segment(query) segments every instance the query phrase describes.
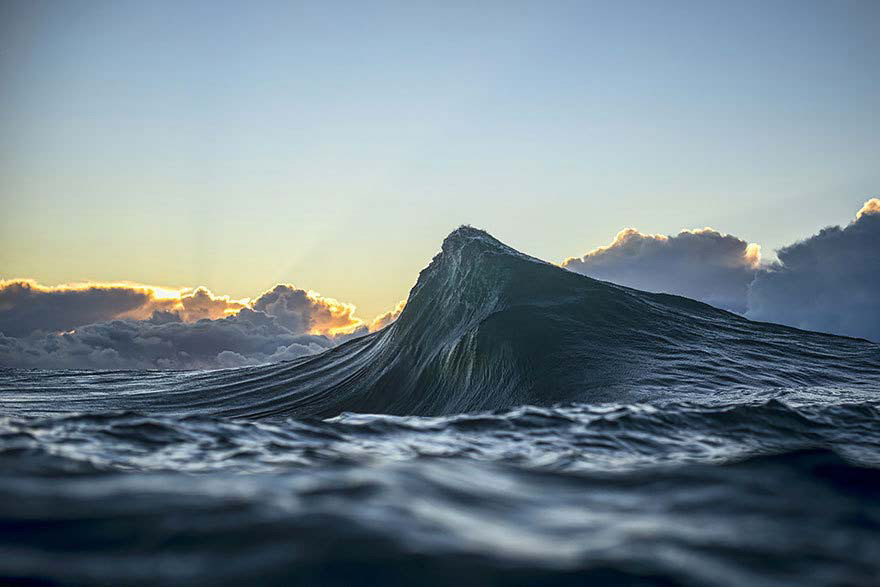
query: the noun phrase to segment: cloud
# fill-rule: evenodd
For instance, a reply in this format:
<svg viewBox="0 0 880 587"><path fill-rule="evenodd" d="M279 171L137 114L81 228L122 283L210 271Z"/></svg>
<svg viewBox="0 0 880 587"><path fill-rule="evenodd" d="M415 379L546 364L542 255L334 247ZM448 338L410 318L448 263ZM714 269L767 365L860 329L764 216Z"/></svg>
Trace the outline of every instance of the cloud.
<svg viewBox="0 0 880 587"><path fill-rule="evenodd" d="M31 279L0 281L0 366L53 368L200 369L278 362L320 352L355 337L369 333L366 323L355 315L355 306L286 284L280 284L251 301L216 295L204 287L173 290L136 284L71 284L52 287L40 285Z"/></svg>
<svg viewBox="0 0 880 587"><path fill-rule="evenodd" d="M376 317L371 323L369 327L369 332L375 332L387 326L396 320L405 307L407 300L400 300L395 308Z"/></svg>
<svg viewBox="0 0 880 587"><path fill-rule="evenodd" d="M66 285L53 288L40 285L32 280L0 280L0 332L10 336L25 336L36 330L49 331L67 331L79 326L115 317L122 314L135 311L147 305L154 296L154 292L146 288L122 285L94 284Z"/></svg>
<svg viewBox="0 0 880 587"><path fill-rule="evenodd" d="M644 234L633 228L628 228L619 232L611 244L593 250L578 258L567 258L562 265L566 269L596 278L643 290L670 293L698 299L724 309L741 313L746 311L748 288L760 263L760 247L733 236L724 234L709 228L682 231L674 236Z"/></svg>
<svg viewBox="0 0 880 587"><path fill-rule="evenodd" d="M179 300L170 299L168 304L163 300L154 300L146 307L151 313L159 309L176 313L186 322L193 322L204 319L218 319L235 313L248 306L247 300L234 300L227 296L216 296L205 287L199 287L194 290L181 290Z"/></svg>
<svg viewBox="0 0 880 587"><path fill-rule="evenodd" d="M806 329L867 338L880 342L880 199L872 198L857 212L855 220L845 227L829 227L804 240L777 251L778 262L762 266L759 246L711 229L683 231L674 236L644 234L631 228L619 232L611 244L596 249L579 258L565 259L563 267L576 272L639 289L684 295L758 320L780 323Z"/></svg>
<svg viewBox="0 0 880 587"><path fill-rule="evenodd" d="M747 316L752 319L778 322L805 329L850 335L880 341L880 199L872 198L858 212L855 220L845 227L829 227L804 240L781 249L777 254L779 262L758 273L749 291Z"/></svg>
<svg viewBox="0 0 880 587"><path fill-rule="evenodd" d="M67 284L49 287L28 279L0 280L0 332L8 336L21 337L37 331L50 332L68 331L84 325L121 318L147 319L156 311L174 312L185 322L194 322L201 319L218 319L232 314L247 306L247 300L234 300L227 296L216 296L205 288L174 290L137 284L116 284L94 283Z"/></svg>
<svg viewBox="0 0 880 587"><path fill-rule="evenodd" d="M52 287L40 285L31 279L0 281L0 365L18 367L106 369L205 369L279 362L317 353L370 332L367 324L356 316L356 306L287 284L279 284L250 301L216 295L203 287L176 290L136 284L71 284ZM405 302L400 302L395 309L379 316L372 323L385 325L396 319Z"/></svg>
<svg viewBox="0 0 880 587"><path fill-rule="evenodd" d="M278 284L271 290L264 293L256 299L252 307L269 315L277 318L278 322L293 332L307 332L327 334L339 334L348 333L363 325L363 321L353 315L357 309L354 305L341 302L332 298L322 297L318 293L297 288L289 284Z"/></svg>
<svg viewBox="0 0 880 587"><path fill-rule="evenodd" d="M182 322L176 314L158 311L148 320L115 320L87 325L67 333L39 334L21 338L0 335L0 364L21 367L113 369L201 369L276 362L319 352L335 346L336 341L324 335L294 334L279 324L276 319L264 313L245 308L235 315L215 320L204 319L193 323Z"/></svg>
<svg viewBox="0 0 880 587"><path fill-rule="evenodd" d="M215 320L231 316L246 308L255 309L277 318L279 323L293 333L308 333L333 335L353 332L364 323L355 316L356 306L287 284L279 284L251 301L216 295L204 287L171 290L148 285L91 283L44 286L30 279L0 280L0 331L8 336L21 337L36 332L62 332L90 324L118 319L145 320L157 312L175 313L183 322L194 322L205 319Z"/></svg>
<svg viewBox="0 0 880 587"><path fill-rule="evenodd" d="M856 220L862 219L862 216L869 214L880 214L880 199L876 198L871 198L862 207L857 214Z"/></svg>

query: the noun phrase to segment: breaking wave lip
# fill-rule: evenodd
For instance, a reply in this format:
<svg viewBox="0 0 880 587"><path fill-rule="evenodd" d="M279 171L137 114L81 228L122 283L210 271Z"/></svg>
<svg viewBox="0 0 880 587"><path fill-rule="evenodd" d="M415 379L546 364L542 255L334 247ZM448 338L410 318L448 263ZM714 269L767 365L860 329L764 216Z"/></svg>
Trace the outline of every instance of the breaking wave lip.
<svg viewBox="0 0 880 587"><path fill-rule="evenodd" d="M345 412L379 413L403 415L437 415L569 402L650 401L677 397L683 399L761 389L813 388L880 391L880 345L862 340L809 332L773 324L755 322L686 298L638 291L579 275L516 251L480 230L463 226L446 237L441 251L420 275L398 320L384 329L315 356L276 365L196 373L112 372L83 374L60 372L42 378L38 389L29 387L27 371L6 370L1 391L7 411L52 413L61 409L87 411L114 409L176 414L201 414L253 418L293 416L330 417ZM113 398L102 390L113 388Z"/></svg>

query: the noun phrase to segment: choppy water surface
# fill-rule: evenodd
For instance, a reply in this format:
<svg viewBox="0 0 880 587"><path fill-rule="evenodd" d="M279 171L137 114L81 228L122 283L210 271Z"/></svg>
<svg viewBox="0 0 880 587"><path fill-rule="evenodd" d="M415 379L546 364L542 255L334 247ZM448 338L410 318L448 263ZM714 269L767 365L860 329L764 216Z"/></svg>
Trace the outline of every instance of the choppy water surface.
<svg viewBox="0 0 880 587"><path fill-rule="evenodd" d="M4 418L0 424L0 575L72 584L237 584L247 581L310 584L584 583L683 585L871 585L880 575L880 406L868 399L835 392L817 402L817 391L790 391L772 397L745 397L739 402L571 405L441 417L403 417L346 414L330 419L235 420L201 416L150 416L129 412Z"/></svg>

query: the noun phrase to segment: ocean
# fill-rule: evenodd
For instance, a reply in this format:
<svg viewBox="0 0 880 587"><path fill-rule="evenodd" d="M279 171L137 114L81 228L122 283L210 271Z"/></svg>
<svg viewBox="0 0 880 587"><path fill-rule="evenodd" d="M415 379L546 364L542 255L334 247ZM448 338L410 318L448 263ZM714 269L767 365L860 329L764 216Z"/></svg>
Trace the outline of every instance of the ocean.
<svg viewBox="0 0 880 587"><path fill-rule="evenodd" d="M685 298L642 292L591 279L519 253L479 230L463 227L445 239L442 250L421 274L398 321L380 331L314 356L275 365L201 372L0 370L0 575L6 583L34 585L569 585L877 585L880 573L880 345L754 321Z"/></svg>

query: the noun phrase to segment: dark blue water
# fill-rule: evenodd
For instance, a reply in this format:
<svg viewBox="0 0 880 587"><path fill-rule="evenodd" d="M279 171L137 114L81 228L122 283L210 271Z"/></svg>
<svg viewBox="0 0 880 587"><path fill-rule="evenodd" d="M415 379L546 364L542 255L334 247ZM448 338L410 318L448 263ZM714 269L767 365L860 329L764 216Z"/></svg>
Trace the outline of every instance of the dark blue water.
<svg viewBox="0 0 880 587"><path fill-rule="evenodd" d="M865 398L824 398L792 391L713 405L689 403L571 405L553 408L524 407L504 412L438 417L344 415L331 419L240 420L200 416L149 416L133 413L4 418L0 424L0 575L68 584L324 584L569 584L748 585L872 585L880 575L880 408Z"/></svg>
<svg viewBox="0 0 880 587"><path fill-rule="evenodd" d="M209 372L107 372L0 369L0 578L11 583L82 585L226 584L379 585L877 585L880 578L880 345L754 322L684 298L640 292L578 276L517 253L477 230L454 232L415 286L402 316L389 328L314 357L278 365Z"/></svg>

